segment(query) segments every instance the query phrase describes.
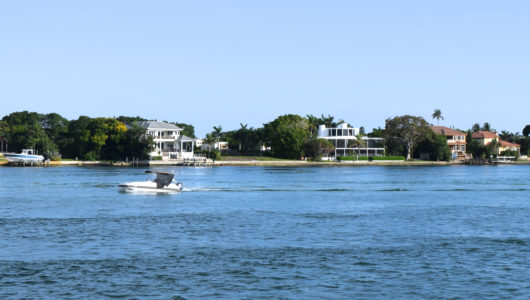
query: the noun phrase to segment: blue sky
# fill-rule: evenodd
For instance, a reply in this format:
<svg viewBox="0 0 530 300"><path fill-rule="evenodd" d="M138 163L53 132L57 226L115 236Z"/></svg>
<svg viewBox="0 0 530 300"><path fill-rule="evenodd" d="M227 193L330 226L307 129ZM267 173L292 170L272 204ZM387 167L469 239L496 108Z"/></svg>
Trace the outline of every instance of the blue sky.
<svg viewBox="0 0 530 300"><path fill-rule="evenodd" d="M405 114L420 115L432 123L431 113L438 107L446 118L440 124L466 129L476 122L489 122L498 130L522 131L523 126L530 123L530 1L354 1L5 1L0 6L0 116L22 110L58 113L70 119L83 115L96 116L140 115L146 118L191 123L201 137L215 125L222 125L224 129L237 129L242 122L256 128L282 114L329 114L368 129L384 125L385 118Z"/></svg>

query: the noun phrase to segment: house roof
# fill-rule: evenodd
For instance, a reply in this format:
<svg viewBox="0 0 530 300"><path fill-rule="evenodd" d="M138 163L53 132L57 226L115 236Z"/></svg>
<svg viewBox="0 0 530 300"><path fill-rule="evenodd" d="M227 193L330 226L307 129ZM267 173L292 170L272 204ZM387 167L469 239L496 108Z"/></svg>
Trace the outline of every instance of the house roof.
<svg viewBox="0 0 530 300"><path fill-rule="evenodd" d="M477 131L479 132L475 132L472 134L472 138L477 139L489 139L498 138L498 135L495 133L490 132L486 131Z"/></svg>
<svg viewBox="0 0 530 300"><path fill-rule="evenodd" d="M147 129L164 129L177 130L181 130L183 129L176 126L176 125L164 122L152 121L139 121L135 123L141 127Z"/></svg>
<svg viewBox="0 0 530 300"><path fill-rule="evenodd" d="M431 130L437 134L441 135L450 136L464 136L467 135L463 132L453 129L443 126L431 126Z"/></svg>
<svg viewBox="0 0 530 300"><path fill-rule="evenodd" d="M511 147L520 148L520 145L518 144L512 143L507 141L501 140L499 140L498 143L503 147Z"/></svg>
<svg viewBox="0 0 530 300"><path fill-rule="evenodd" d="M180 135L177 139L178 142L195 142L196 139L186 136L182 135Z"/></svg>

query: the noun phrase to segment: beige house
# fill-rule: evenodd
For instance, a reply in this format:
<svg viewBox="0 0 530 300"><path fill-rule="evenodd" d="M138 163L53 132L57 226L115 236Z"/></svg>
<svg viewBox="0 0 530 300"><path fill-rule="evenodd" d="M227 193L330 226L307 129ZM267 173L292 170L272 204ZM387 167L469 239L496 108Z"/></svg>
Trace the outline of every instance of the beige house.
<svg viewBox="0 0 530 300"><path fill-rule="evenodd" d="M466 150L466 133L453 129L443 126L431 126L431 130L436 134L445 136L447 139L447 143L451 151L452 155L452 159L464 159Z"/></svg>
<svg viewBox="0 0 530 300"><path fill-rule="evenodd" d="M473 141L478 141L481 146L488 146L494 141L498 142L493 152L494 154L499 155L505 151L509 150L516 151L520 154L520 145L499 139L501 138L496 133L485 131L479 131L472 134Z"/></svg>

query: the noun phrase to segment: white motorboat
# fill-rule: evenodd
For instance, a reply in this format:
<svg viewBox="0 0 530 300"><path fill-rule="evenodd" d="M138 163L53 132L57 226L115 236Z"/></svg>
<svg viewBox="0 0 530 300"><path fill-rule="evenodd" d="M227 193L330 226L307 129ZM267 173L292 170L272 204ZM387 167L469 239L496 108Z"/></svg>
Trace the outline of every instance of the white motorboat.
<svg viewBox="0 0 530 300"><path fill-rule="evenodd" d="M27 164L27 163L31 164L36 163L41 163L44 161L44 157L41 155L35 155L33 149L23 149L21 153L17 154L18 153L3 153L4 157L10 162L13 163L23 163Z"/></svg>
<svg viewBox="0 0 530 300"><path fill-rule="evenodd" d="M157 177L153 180L142 181L138 182L132 182L122 183L118 185L122 191L129 192L178 192L182 191L183 187L182 183L174 181L174 175L173 173L157 171L145 171L148 173L156 174Z"/></svg>

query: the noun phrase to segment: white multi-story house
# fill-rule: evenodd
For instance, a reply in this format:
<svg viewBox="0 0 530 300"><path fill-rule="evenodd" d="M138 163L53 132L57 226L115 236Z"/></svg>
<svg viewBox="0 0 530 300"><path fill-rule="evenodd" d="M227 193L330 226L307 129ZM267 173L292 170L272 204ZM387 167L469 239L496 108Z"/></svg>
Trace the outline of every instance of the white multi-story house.
<svg viewBox="0 0 530 300"><path fill-rule="evenodd" d="M140 121L135 123L146 130L146 135L152 136L154 141L154 149L149 155L152 157L161 156L163 160L186 158L193 158L194 154L194 149L195 139L185 136L181 134L182 129L173 124L165 123L167 122L147 121Z"/></svg>
<svg viewBox="0 0 530 300"><path fill-rule="evenodd" d="M384 156L385 151L382 138L375 138L363 136L359 142L358 137L360 133L359 128L348 127L348 123L340 123L337 127L331 128L327 128L326 125L319 125L318 137L330 141L335 147L335 157L342 156L352 156L356 155L363 156Z"/></svg>

